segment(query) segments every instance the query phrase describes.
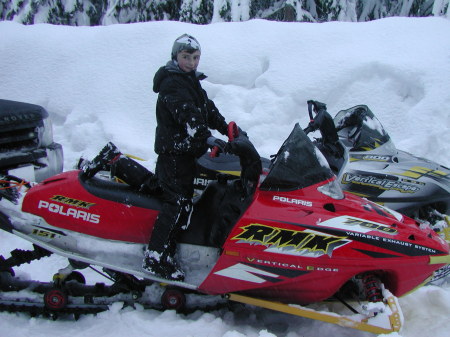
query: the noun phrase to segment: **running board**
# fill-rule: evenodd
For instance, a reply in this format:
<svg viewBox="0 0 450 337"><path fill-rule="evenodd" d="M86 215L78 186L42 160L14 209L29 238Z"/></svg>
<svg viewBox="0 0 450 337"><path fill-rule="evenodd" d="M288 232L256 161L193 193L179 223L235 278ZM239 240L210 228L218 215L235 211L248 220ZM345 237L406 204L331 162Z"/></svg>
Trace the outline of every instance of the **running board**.
<svg viewBox="0 0 450 337"><path fill-rule="evenodd" d="M396 297L389 293L385 296L384 303L386 303L386 311L373 315L354 314L349 316L337 314L333 312L316 311L299 305L287 304L265 300L244 296L237 294L231 293L227 295L229 300L260 307L298 316L312 319L335 324L344 327L351 328L377 334L384 334L401 331L403 316Z"/></svg>
<svg viewBox="0 0 450 337"><path fill-rule="evenodd" d="M134 266L130 263L130 266L122 265L117 265L103 261L101 261L86 257L78 253L74 253L69 251L65 251L59 247L54 246L40 240L35 239L19 231L14 229L12 233L17 236L23 239L39 246L44 249L63 257L88 264L102 267L123 273L129 274L163 284L168 284L191 290L197 290L198 288L196 285L180 281L169 280L161 278L149 273L145 272L142 268Z"/></svg>

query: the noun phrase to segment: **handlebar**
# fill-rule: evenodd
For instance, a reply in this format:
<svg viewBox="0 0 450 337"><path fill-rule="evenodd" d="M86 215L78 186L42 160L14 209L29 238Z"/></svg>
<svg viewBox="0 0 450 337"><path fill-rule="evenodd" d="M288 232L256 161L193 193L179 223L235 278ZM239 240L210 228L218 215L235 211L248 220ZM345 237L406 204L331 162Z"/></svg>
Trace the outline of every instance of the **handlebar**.
<svg viewBox="0 0 450 337"><path fill-rule="evenodd" d="M227 128L228 134L228 141L230 142L234 140L235 138L239 137L239 130L237 124L233 121L231 121L228 125L228 130ZM219 151L219 147L215 145L211 151L210 156L212 158L217 157Z"/></svg>
<svg viewBox="0 0 450 337"><path fill-rule="evenodd" d="M312 110L313 112L314 101L310 100L307 101L308 107L308 111L310 119L310 121L313 121L314 120Z"/></svg>

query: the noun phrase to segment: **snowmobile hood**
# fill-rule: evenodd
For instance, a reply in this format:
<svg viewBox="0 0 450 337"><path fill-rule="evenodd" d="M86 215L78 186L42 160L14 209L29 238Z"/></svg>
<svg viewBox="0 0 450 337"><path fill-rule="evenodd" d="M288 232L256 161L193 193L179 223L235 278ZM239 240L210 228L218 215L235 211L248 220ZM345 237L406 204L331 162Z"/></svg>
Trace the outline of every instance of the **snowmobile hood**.
<svg viewBox="0 0 450 337"><path fill-rule="evenodd" d="M185 76L192 76L192 73L187 73L181 70L178 65L175 61L171 60L166 65L159 68L154 77L153 82L153 90L155 93L159 93L161 89L161 86L164 80L169 77L171 73L179 74ZM204 73L196 71L195 75L199 80L203 80L207 77Z"/></svg>
<svg viewBox="0 0 450 337"><path fill-rule="evenodd" d="M48 113L43 107L33 104L0 99L0 126L7 125L28 123L30 122L39 121L48 117Z"/></svg>
<svg viewBox="0 0 450 337"><path fill-rule="evenodd" d="M338 176L341 186L344 190L364 197L398 211L406 215L415 217L420 213L422 218L432 217L433 209L440 214L447 214L450 209L450 169L435 162L397 149L388 133L369 108L365 105L358 105L351 108L338 112L334 119L341 142L349 152L348 163L340 169Z"/></svg>

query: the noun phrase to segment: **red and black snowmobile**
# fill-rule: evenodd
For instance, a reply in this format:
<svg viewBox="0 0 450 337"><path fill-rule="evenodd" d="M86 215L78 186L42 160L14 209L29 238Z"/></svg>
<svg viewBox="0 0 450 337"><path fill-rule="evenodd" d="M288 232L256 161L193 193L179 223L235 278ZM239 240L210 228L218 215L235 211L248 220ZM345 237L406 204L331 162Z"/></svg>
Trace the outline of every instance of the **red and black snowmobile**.
<svg viewBox="0 0 450 337"><path fill-rule="evenodd" d="M195 203L189 227L178 239L177 257L187 275L184 282L162 280L141 269L144 248L149 239L160 205L157 196L145 195L126 185L96 177L88 179L78 170L61 173L34 186L21 195L11 188L0 202L0 228L35 244L33 252L13 252L8 260L0 256L0 285L3 292L25 288L15 281L13 267L54 252L68 258L71 265L44 289L45 310L74 312L83 306L74 304L81 293L84 305L94 305L97 297L106 297L105 293L93 287L74 287L74 269L89 265L102 267L111 275L120 276L120 289L130 290L137 302L146 288L162 283L169 287L162 297L165 307L178 308L185 303L185 293L222 295L225 299L268 308L376 333L399 331L401 324L401 312L395 297L406 294L426 282L435 271L450 262L448 244L428 227L372 202L342 191L326 160L297 124L270 165L270 169L256 181L218 179L209 185ZM337 298L355 311L342 315L314 311L301 306ZM241 134L232 141L245 173L246 157L258 155L246 136ZM35 291L44 285L33 285Z"/></svg>

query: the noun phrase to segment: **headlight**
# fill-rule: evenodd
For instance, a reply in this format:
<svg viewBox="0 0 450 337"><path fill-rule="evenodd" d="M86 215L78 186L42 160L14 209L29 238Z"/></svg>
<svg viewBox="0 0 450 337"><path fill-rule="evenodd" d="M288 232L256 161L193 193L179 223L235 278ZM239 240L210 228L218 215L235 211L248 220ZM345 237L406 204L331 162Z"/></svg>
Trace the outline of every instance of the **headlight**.
<svg viewBox="0 0 450 337"><path fill-rule="evenodd" d="M338 180L334 180L330 182L317 188L318 191L334 199L335 199L339 200L344 198L344 194L340 186L337 181Z"/></svg>
<svg viewBox="0 0 450 337"><path fill-rule="evenodd" d="M50 118L47 118L43 120L43 126L38 128L40 129L38 130L39 136L39 146L42 147L46 147L52 144L53 142L52 122Z"/></svg>

